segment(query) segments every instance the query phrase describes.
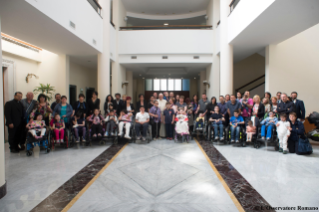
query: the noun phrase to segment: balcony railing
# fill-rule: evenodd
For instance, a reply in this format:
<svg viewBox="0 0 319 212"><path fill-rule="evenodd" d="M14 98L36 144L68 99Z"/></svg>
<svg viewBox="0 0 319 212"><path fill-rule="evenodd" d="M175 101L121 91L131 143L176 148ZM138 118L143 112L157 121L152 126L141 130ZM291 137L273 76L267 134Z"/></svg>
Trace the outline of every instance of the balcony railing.
<svg viewBox="0 0 319 212"><path fill-rule="evenodd" d="M230 6L230 14L232 12L240 1L241 0L232 0L232 1L229 6Z"/></svg>
<svg viewBox="0 0 319 212"><path fill-rule="evenodd" d="M159 26L136 26L124 27L120 27L120 30L163 30L180 29L212 29L212 26L210 25L166 25L161 25Z"/></svg>
<svg viewBox="0 0 319 212"><path fill-rule="evenodd" d="M98 14L102 17L102 8L98 2L96 1L98 0L88 0L88 1L94 9L95 10L96 10Z"/></svg>

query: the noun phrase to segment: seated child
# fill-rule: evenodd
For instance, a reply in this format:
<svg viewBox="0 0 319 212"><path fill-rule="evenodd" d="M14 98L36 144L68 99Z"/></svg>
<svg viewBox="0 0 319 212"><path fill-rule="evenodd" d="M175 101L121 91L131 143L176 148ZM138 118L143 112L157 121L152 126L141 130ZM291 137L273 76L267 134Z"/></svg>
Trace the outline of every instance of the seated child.
<svg viewBox="0 0 319 212"><path fill-rule="evenodd" d="M65 124L63 120L64 119L61 119L60 115L56 113L54 119L53 123L53 127L52 128L56 136L55 139L56 137L56 142L58 145L61 141L62 144L64 141L64 134Z"/></svg>
<svg viewBox="0 0 319 212"><path fill-rule="evenodd" d="M253 122L252 121L248 121L248 125L246 126L247 142L251 142L252 140L252 135L256 134L256 128L257 127L253 126Z"/></svg>
<svg viewBox="0 0 319 212"><path fill-rule="evenodd" d="M30 119L29 123L26 126L26 127L36 140L37 139L41 139L45 134L46 130L46 126L44 120L43 122L43 118L42 114L37 114L35 115L36 120ZM40 130L41 134L39 137L37 134Z"/></svg>
<svg viewBox="0 0 319 212"><path fill-rule="evenodd" d="M236 131L236 143L239 143L240 130L240 126L238 125L243 124L244 124L244 121L242 116L239 116L239 110L236 109L234 112L234 116L232 116L230 120L231 134L231 142L234 142L235 133Z"/></svg>
<svg viewBox="0 0 319 212"><path fill-rule="evenodd" d="M79 143L79 132L82 132L82 141L85 142L86 130L85 124L85 120L83 116L82 117L82 113L78 113L74 116L73 121L73 125L76 141L76 143Z"/></svg>
<svg viewBox="0 0 319 212"><path fill-rule="evenodd" d="M118 121L115 111L113 110L114 109L110 110L104 121L105 121L106 124L107 122L106 133L105 131L105 136L110 136L108 135L114 136L114 129L116 128ZM112 104L108 105L111 106L111 105Z"/></svg>
<svg viewBox="0 0 319 212"><path fill-rule="evenodd" d="M102 137L103 129L102 130L103 122L103 118L100 114L100 113L99 109L95 109L92 115L89 116L88 119L92 124L91 127L91 132L93 136L93 138L100 137Z"/></svg>
<svg viewBox="0 0 319 212"><path fill-rule="evenodd" d="M198 117L196 119L196 129L202 129L204 125L205 117L203 113L200 113Z"/></svg>
<svg viewBox="0 0 319 212"><path fill-rule="evenodd" d="M106 110L107 114L109 114L111 110L114 110L114 107L112 103L111 102L108 106L107 111Z"/></svg>
<svg viewBox="0 0 319 212"><path fill-rule="evenodd" d="M126 133L124 137L127 139L131 139L131 137L129 136L131 124L131 121L132 113L127 113L126 115L125 110L122 110L120 113L119 122L120 120L119 127L119 136L122 136L123 134L123 129L125 125Z"/></svg>
<svg viewBox="0 0 319 212"><path fill-rule="evenodd" d="M290 126L290 122L288 121L287 120L287 115L284 113L283 112L280 116L280 121L276 124L280 147L279 150L279 152L283 152L283 154L287 154L288 153L287 148L287 142L288 138L290 135L290 129L289 131Z"/></svg>
<svg viewBox="0 0 319 212"><path fill-rule="evenodd" d="M185 135L189 135L188 120L188 116L187 116L185 111L183 110L179 110L178 114L177 114L175 119L176 123L176 128L175 126L176 133L182 135L182 136Z"/></svg>
<svg viewBox="0 0 319 212"><path fill-rule="evenodd" d="M220 112L219 106L215 106L214 109L214 113L211 114L210 117L209 121L211 122L211 125L214 129L215 136L215 140L220 139L221 141L224 140L223 134L224 124L223 126L223 121L225 120L223 116ZM218 128L219 130L219 137L218 134Z"/></svg>
<svg viewBox="0 0 319 212"><path fill-rule="evenodd" d="M278 120L276 116L275 118L275 113L271 111L269 113L269 117L265 118L260 124L262 125L261 128L261 135L263 140L265 140L265 134L267 140L270 140L272 135L272 131L273 127L277 124ZM267 136L266 133L266 127L267 129Z"/></svg>

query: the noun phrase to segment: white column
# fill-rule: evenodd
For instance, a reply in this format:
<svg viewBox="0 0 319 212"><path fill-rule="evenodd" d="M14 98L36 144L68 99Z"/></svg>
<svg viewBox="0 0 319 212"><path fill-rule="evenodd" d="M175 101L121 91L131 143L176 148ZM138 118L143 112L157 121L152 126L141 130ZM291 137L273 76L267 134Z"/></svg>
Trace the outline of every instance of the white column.
<svg viewBox="0 0 319 212"><path fill-rule="evenodd" d="M201 96L203 93L207 93L207 87L204 86L203 81L207 80L206 77L206 71L201 71L200 74L200 78L199 87L200 91L199 89L200 95L199 93L199 98L201 98Z"/></svg>
<svg viewBox="0 0 319 212"><path fill-rule="evenodd" d="M126 81L128 81L128 84L126 88L126 94L131 97L133 101L131 102L135 102L136 100L137 99L133 99L133 72L131 71L126 71Z"/></svg>
<svg viewBox="0 0 319 212"><path fill-rule="evenodd" d="M70 94L69 91L70 91L69 87L70 83L70 59L68 55L66 55L65 62L65 68L66 72L65 75L66 83L65 81L66 87L66 91L65 93L69 101Z"/></svg>
<svg viewBox="0 0 319 212"><path fill-rule="evenodd" d="M1 96L0 101L0 141L0 188L3 188L5 185L5 154L4 135L4 111L3 104L4 106L3 99L3 83L2 64L2 56L1 35L0 37L0 62L1 66L0 83L1 81L0 92ZM0 19L0 33L1 31L1 17ZM2 198L1 195L0 198Z"/></svg>
<svg viewBox="0 0 319 212"><path fill-rule="evenodd" d="M108 94L110 94L110 44L110 34L109 30L110 24L110 1L99 1L103 11L103 53L98 54L98 60L97 81L97 88L101 102L100 108L103 108L104 102L105 99Z"/></svg>
<svg viewBox="0 0 319 212"><path fill-rule="evenodd" d="M272 71L274 74L275 64L274 65L276 57L275 54L275 45L270 45L266 47L265 60L265 91L269 91L271 90L270 81L270 75Z"/></svg>
<svg viewBox="0 0 319 212"><path fill-rule="evenodd" d="M221 23L219 27L221 27L220 30L220 92L222 95L231 94L233 93L233 46L228 44L228 16L230 12L230 6L229 8L230 0L221 0L220 3L220 18Z"/></svg>

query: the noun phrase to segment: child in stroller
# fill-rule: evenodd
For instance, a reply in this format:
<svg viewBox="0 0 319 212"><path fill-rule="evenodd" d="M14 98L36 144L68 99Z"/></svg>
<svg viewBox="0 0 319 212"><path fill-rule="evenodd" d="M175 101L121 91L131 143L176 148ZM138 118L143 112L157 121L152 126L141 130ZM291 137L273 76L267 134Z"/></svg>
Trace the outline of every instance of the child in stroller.
<svg viewBox="0 0 319 212"><path fill-rule="evenodd" d="M29 133L31 133L34 138L38 140L38 139L42 139L45 134L46 130L46 126L44 120L43 122L43 118L42 114L38 113L35 116L36 120L30 119L29 123L26 126L27 129L29 129ZM37 135L38 132L41 132L40 136Z"/></svg>
<svg viewBox="0 0 319 212"><path fill-rule="evenodd" d="M102 126L103 128L103 122L104 118L100 115L100 113L99 109L95 109L93 114L92 115L88 117L89 122L93 123L92 124L91 127L92 137L95 138L101 138L102 136L103 131Z"/></svg>
<svg viewBox="0 0 319 212"><path fill-rule="evenodd" d="M188 120L188 116L187 116L185 111L180 109L176 116L175 121L176 121L175 132L175 141L177 141L177 135L181 135L183 140L186 136L188 142L189 136L189 131Z"/></svg>
<svg viewBox="0 0 319 212"><path fill-rule="evenodd" d="M118 120L114 110L112 109L111 109L106 117L104 121L105 121L106 125L106 129L105 136L113 136L115 135L114 132L117 126L118 122ZM109 106L111 106L110 104Z"/></svg>

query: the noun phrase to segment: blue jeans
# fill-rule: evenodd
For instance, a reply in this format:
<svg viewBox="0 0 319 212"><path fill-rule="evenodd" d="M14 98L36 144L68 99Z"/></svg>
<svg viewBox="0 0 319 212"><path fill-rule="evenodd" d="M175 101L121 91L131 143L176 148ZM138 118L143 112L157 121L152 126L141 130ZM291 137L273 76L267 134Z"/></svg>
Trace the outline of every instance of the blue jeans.
<svg viewBox="0 0 319 212"><path fill-rule="evenodd" d="M218 127L219 129L219 137L222 138L223 136L223 129L224 127L222 123L218 124L214 122L214 123L211 124L214 129L214 133L216 138L218 135Z"/></svg>
<svg viewBox="0 0 319 212"><path fill-rule="evenodd" d="M148 123L144 123L143 125L139 123L136 123L135 127L136 131L136 135L139 136L140 136L140 132L142 128L142 136L145 137L146 137L147 132L149 124Z"/></svg>
<svg viewBox="0 0 319 212"><path fill-rule="evenodd" d="M235 138L236 141L239 140L240 132L240 126L234 127L235 126L231 126L231 140L234 140L234 135L236 132L236 140Z"/></svg>
<svg viewBox="0 0 319 212"><path fill-rule="evenodd" d="M273 125L269 125L267 128L267 133L266 137L267 139L272 137L272 133ZM262 125L261 130L261 136L264 137L265 137L266 131L266 126L264 125Z"/></svg>

